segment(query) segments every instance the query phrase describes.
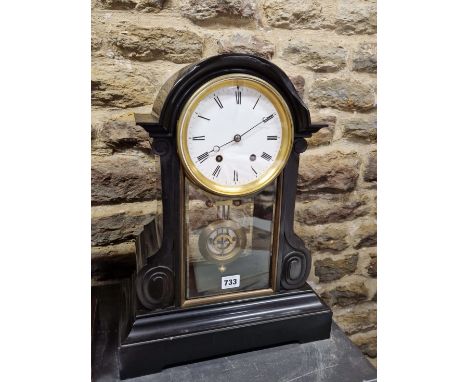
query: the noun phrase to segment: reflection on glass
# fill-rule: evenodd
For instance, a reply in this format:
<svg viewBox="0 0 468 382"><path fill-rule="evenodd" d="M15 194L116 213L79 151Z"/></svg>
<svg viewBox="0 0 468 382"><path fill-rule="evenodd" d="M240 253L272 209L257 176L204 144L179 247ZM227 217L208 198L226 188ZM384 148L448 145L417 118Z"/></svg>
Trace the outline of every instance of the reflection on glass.
<svg viewBox="0 0 468 382"><path fill-rule="evenodd" d="M213 195L194 187L187 179L186 184L186 192L185 209L186 213L185 230L187 236L186 261L186 299L270 288L270 267L272 252L272 240L276 187L276 180L258 193L252 196L232 199Z"/></svg>

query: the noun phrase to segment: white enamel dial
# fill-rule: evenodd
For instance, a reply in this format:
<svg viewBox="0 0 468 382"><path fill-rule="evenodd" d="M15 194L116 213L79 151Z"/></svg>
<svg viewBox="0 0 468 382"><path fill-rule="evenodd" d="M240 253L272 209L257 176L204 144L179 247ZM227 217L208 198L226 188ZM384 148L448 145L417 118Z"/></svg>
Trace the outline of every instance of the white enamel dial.
<svg viewBox="0 0 468 382"><path fill-rule="evenodd" d="M231 80L224 82L224 86L216 85L201 94L185 118L185 130L181 137L186 141L181 143L186 150L187 159L202 184L204 183L225 190L234 190L231 194L241 194L252 190L252 185L261 185L278 173L278 168L283 166L285 152L289 153L291 136L290 127L285 125L289 111L285 110L284 101L279 100L277 93L261 86L256 82L247 80L239 81Z"/></svg>

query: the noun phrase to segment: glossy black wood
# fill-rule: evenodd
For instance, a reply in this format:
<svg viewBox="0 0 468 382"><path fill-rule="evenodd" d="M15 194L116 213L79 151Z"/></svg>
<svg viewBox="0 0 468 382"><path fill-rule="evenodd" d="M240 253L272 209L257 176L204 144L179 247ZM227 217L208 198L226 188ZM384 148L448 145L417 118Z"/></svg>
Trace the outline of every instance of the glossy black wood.
<svg viewBox="0 0 468 382"><path fill-rule="evenodd" d="M183 309L177 309L139 316L133 325L130 335L122 341L119 349L121 378L128 378L156 372L167 366L211 357L221 354L227 354L269 346L294 342L306 342L329 338L331 323L331 312L307 284L299 290L283 292L272 296L241 301Z"/></svg>
<svg viewBox="0 0 468 382"><path fill-rule="evenodd" d="M181 209L180 200L182 191L180 187L180 179L182 175L180 171L179 159L176 151L175 140L167 137L161 137L152 141L153 152L160 156L163 211L168 211L163 213L163 229L162 234L163 238L161 246L158 250L150 253L142 260L147 262L137 271L136 290L141 304L147 309L161 308L180 304L179 298L180 294L179 255L181 250L180 245L180 219Z"/></svg>
<svg viewBox="0 0 468 382"><path fill-rule="evenodd" d="M136 123L146 129L152 139L153 152L160 156L162 186L163 222L162 240L159 246L155 245L154 225L145 227L137 242L140 253L137 260L137 275L134 283L130 281L127 289L122 317L119 353L121 376L125 378L157 371L168 365L255 348L290 342L304 342L326 338L330 335L331 311L306 284L311 266L311 256L304 243L294 232L294 214L299 157L308 145L304 139L327 124L312 124L308 110L285 73L271 62L251 55L229 54L213 57L184 68L169 79L161 89L157 97L151 115L135 115ZM177 121L184 105L193 92L204 83L216 77L230 73L242 73L259 77L273 85L286 101L291 111L294 129L294 147L282 173L282 202L280 207L279 254L276 269L278 292L274 295L186 309L181 308L180 273L181 202L184 191L181 187L182 174L176 144Z"/></svg>
<svg viewBox="0 0 468 382"><path fill-rule="evenodd" d="M170 211L170 215L164 214L163 242L160 250L148 258L146 266L138 271L137 288L139 300L145 308L152 309L170 306L179 306L180 286L179 262L181 248L178 239L180 235L180 197L183 192L180 188L180 168L175 139L178 118L183 107L188 99L201 85L214 78L225 74L234 73L249 74L263 79L273 85L286 101L291 111L294 129L294 147L283 172L284 179L282 192L283 198L281 209L279 256L280 260L277 264L277 284L284 290L294 289L304 284L311 269L311 257L302 240L293 232L294 212L299 156L307 147L304 137L308 137L327 124L312 124L308 110L285 73L279 67L264 59L246 54L228 54L212 57L183 69L174 75L162 88L155 102L151 115L135 115L136 123L146 129L153 139L153 151L161 157L161 167L163 211Z"/></svg>
<svg viewBox="0 0 468 382"><path fill-rule="evenodd" d="M235 354L168 368L150 376L132 378L125 381L138 382L195 382L226 381L235 382L246 381L265 382L288 381L301 382L319 380L323 382L351 382L376 380L376 371L361 352L336 325L332 324L330 339L305 343L294 343ZM118 339L118 315L121 309L121 284L93 287L93 293L98 301L98 305L95 334L92 339L92 346L96 350L92 359L92 381L97 382L119 381L118 355L117 351ZM73 368L67 375L73 375Z"/></svg>
<svg viewBox="0 0 468 382"><path fill-rule="evenodd" d="M307 146L304 138L298 136L295 140L292 152L283 171L283 195L285 195L282 200L279 248L279 256L281 260L278 262L277 277L277 283L284 289L288 290L297 288L303 285L306 281L311 269L311 256L302 239L297 236L294 232L294 217L297 180L298 176L299 156ZM293 270L299 267L299 272Z"/></svg>

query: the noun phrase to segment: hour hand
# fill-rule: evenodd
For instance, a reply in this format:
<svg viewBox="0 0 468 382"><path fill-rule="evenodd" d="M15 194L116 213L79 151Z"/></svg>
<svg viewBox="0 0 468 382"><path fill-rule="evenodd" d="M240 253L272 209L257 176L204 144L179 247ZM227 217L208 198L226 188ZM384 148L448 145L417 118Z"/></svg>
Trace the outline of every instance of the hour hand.
<svg viewBox="0 0 468 382"><path fill-rule="evenodd" d="M220 146L215 145L212 150L208 151L205 152L198 156L197 157L197 161L198 163L202 163L209 158L210 154L214 152L219 152L220 148Z"/></svg>

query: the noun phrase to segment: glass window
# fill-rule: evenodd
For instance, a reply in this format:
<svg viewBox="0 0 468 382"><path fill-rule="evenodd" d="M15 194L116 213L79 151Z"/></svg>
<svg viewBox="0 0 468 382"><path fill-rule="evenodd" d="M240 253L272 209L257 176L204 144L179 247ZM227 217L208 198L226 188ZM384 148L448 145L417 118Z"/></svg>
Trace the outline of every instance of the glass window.
<svg viewBox="0 0 468 382"><path fill-rule="evenodd" d="M186 184L185 216L186 250L185 260L186 264L186 299L203 297L271 288L271 278L272 238L273 234L276 193L276 180L258 193L251 196L238 198L228 198L207 193L194 186L187 179Z"/></svg>

